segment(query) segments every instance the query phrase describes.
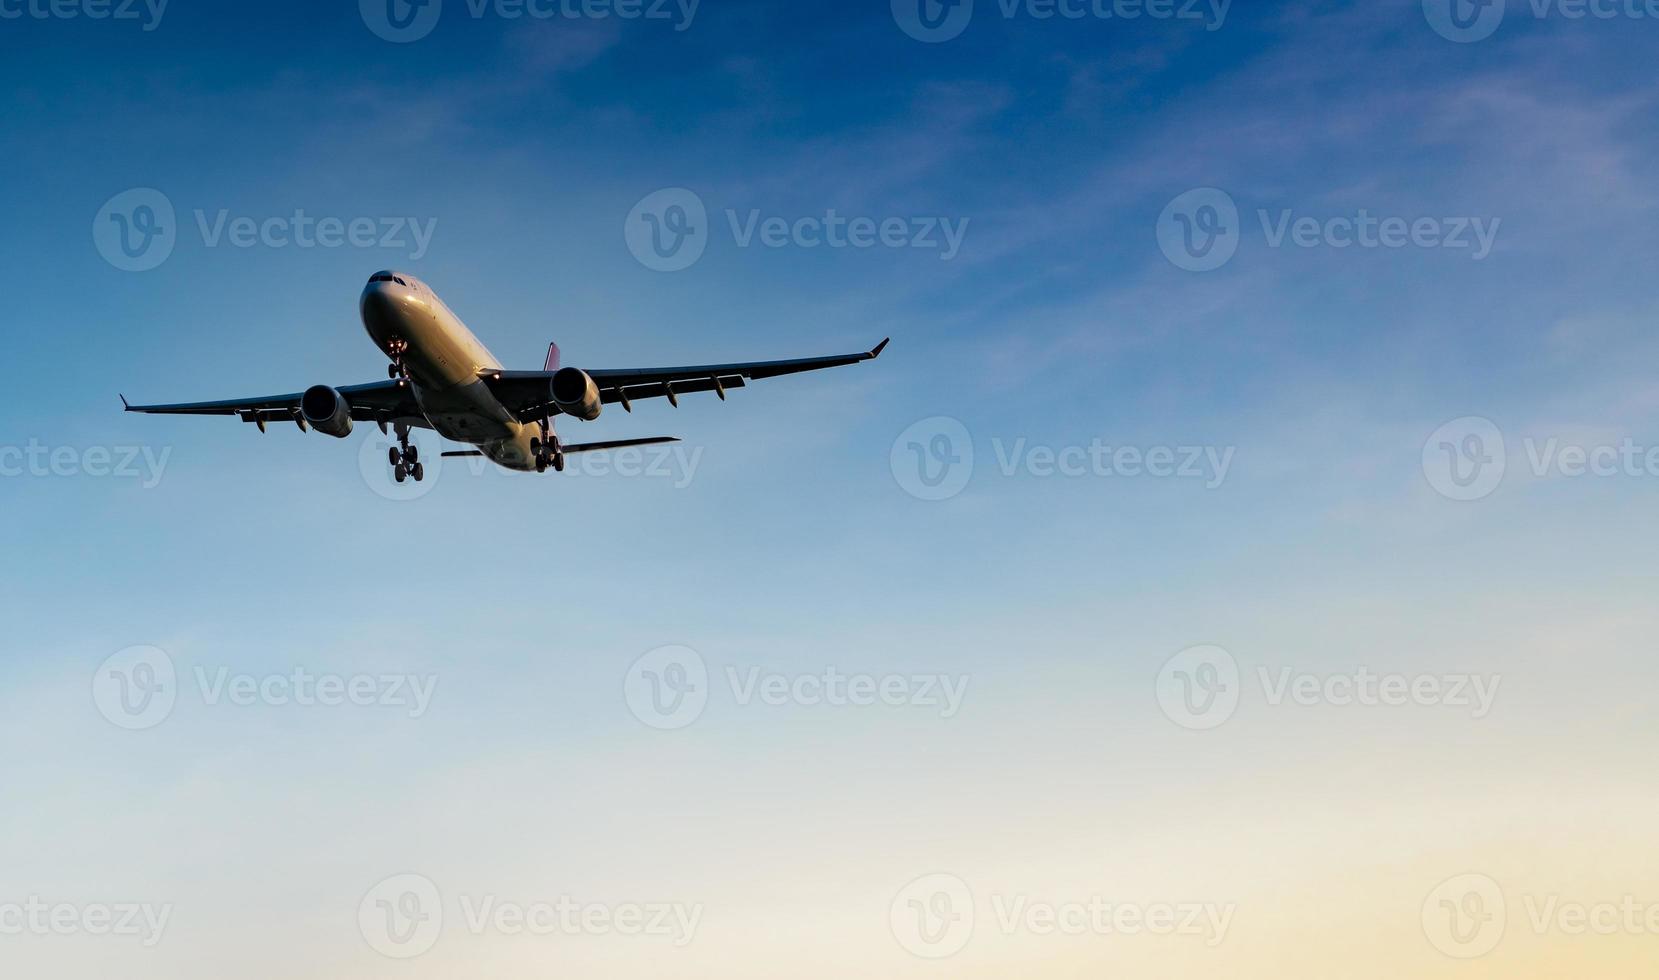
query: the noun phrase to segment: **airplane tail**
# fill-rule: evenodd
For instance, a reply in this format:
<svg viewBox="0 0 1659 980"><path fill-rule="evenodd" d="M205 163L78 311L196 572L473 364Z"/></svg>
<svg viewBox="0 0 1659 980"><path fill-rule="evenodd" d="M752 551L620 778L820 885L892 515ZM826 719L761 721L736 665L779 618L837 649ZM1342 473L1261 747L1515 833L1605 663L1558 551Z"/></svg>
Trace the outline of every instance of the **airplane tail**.
<svg viewBox="0 0 1659 980"><path fill-rule="evenodd" d="M561 364L561 356L559 346L555 343L550 345L543 370L550 373L559 371Z"/></svg>

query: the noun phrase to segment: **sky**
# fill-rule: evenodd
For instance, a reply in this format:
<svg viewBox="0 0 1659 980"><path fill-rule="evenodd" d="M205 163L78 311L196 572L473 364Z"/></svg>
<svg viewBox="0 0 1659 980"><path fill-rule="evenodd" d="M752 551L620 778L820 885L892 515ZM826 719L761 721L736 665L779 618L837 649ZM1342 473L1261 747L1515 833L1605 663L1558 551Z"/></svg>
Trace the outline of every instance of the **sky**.
<svg viewBox="0 0 1659 980"><path fill-rule="evenodd" d="M1041 977L1647 977L1659 959L1653 648L1659 435L1652 171L1659 133L1649 69L1659 10L1638 0L1271 2L1088 0L460 0L258 3L0 0L1 302L11 370L0 394L0 734L0 970L18 976L421 978L459 975ZM128 416L120 404L278 394L385 377L355 304L378 269L420 275L509 368L537 369L554 341L569 365L601 369L807 356L889 347L877 362L563 423L567 441L680 436L671 449L576 457L565 475L518 475L426 450L427 480L395 485L372 426L343 439L226 419Z"/></svg>

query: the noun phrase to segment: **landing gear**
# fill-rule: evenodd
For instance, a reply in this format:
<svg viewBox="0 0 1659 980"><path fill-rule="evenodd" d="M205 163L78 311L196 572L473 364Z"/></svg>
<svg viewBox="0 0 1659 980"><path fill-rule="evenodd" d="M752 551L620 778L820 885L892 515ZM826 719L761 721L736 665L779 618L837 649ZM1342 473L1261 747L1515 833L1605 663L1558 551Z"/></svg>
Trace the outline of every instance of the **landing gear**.
<svg viewBox="0 0 1659 980"><path fill-rule="evenodd" d="M409 426L401 424L396 424L395 430L400 445L389 448L388 457L396 482L401 484L411 477L418 483L424 480L424 466L420 463L418 447L409 444Z"/></svg>
<svg viewBox="0 0 1659 980"><path fill-rule="evenodd" d="M538 473L545 473L550 465L556 472L564 473L566 466L566 458L562 448L562 444L556 435L550 435L551 426L549 422L544 420L541 424L543 437L531 439L530 446L535 458L535 465Z"/></svg>
<svg viewBox="0 0 1659 980"><path fill-rule="evenodd" d="M399 381L400 386L407 385L409 378L409 372L403 358L409 347L408 342L401 339L394 339L388 345L389 351L393 357L393 361L388 367L388 378Z"/></svg>

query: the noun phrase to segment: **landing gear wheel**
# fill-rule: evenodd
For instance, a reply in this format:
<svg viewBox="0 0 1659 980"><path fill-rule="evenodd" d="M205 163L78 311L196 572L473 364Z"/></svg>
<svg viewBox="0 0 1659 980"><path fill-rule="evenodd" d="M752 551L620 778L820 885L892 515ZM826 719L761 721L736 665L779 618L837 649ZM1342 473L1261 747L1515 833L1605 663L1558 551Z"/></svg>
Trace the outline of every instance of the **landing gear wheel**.
<svg viewBox="0 0 1659 980"><path fill-rule="evenodd" d="M399 444L388 449L388 460L393 469L393 475L397 483L402 484L411 474L418 483L424 478L424 467L420 464L418 449L410 444L409 439L410 429L405 423L395 423L395 433Z"/></svg>
<svg viewBox="0 0 1659 980"><path fill-rule="evenodd" d="M391 379L397 379L402 375L398 364L394 363L388 366L388 377Z"/></svg>
<svg viewBox="0 0 1659 980"><path fill-rule="evenodd" d="M538 473L545 473L548 467L548 460L546 456L538 453L535 458L535 468Z"/></svg>
<svg viewBox="0 0 1659 980"><path fill-rule="evenodd" d="M553 457L553 466L556 472L563 473L566 468L566 458L564 452L556 452Z"/></svg>

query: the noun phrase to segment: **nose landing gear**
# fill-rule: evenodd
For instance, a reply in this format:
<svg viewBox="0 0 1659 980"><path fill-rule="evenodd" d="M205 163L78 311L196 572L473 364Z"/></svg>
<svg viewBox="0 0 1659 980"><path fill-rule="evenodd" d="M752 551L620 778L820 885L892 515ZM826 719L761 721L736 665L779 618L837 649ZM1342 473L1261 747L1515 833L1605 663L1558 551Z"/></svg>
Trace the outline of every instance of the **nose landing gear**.
<svg viewBox="0 0 1659 980"><path fill-rule="evenodd" d="M403 357L409 347L408 342L399 338L391 341L388 346L389 350L393 357L393 361L388 367L388 378L399 381L400 386L406 386L409 381L409 372Z"/></svg>
<svg viewBox="0 0 1659 980"><path fill-rule="evenodd" d="M400 445L389 448L388 457L396 482L401 484L411 477L418 483L424 480L424 465L420 462L418 448L409 443L409 426L399 423L394 427Z"/></svg>

